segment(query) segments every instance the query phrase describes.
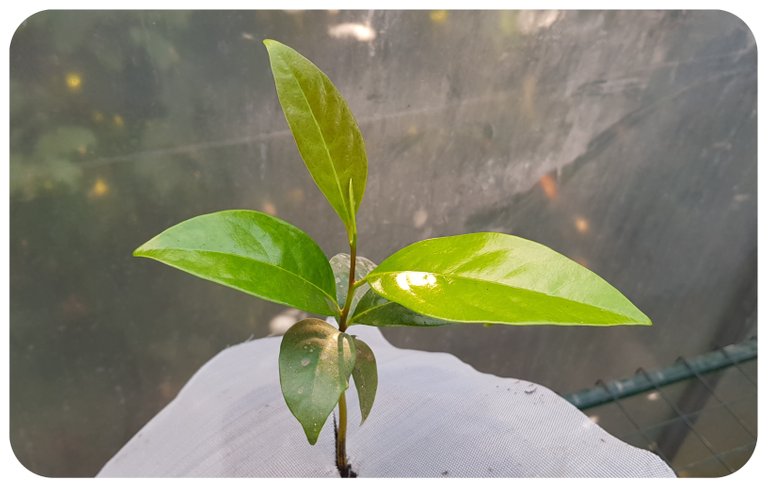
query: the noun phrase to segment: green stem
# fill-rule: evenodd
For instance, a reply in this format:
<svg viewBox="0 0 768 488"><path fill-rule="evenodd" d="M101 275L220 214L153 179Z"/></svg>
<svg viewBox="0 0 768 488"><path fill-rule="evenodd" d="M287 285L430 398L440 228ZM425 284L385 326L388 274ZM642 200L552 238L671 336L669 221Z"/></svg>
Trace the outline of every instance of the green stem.
<svg viewBox="0 0 768 488"><path fill-rule="evenodd" d="M342 477L348 477L348 472L349 470L346 453L346 438L347 416L345 393L342 393L339 399L339 424L338 428L336 452L337 456L336 463Z"/></svg>
<svg viewBox="0 0 768 488"><path fill-rule="evenodd" d="M345 302L341 314L339 322L339 331L344 332L347 327L347 318L350 310L355 289L356 248L356 238L350 244L350 256L349 279L347 294Z"/></svg>
<svg viewBox="0 0 768 488"><path fill-rule="evenodd" d="M343 391L338 402L339 412L339 423L336 441L337 467L342 477L349 477L349 468L347 460L346 451L347 412L345 394ZM356 234L350 242L350 256L349 281L346 300L342 310L339 322L339 331L344 332L347 327L347 318L351 308L352 300L355 290L356 245Z"/></svg>

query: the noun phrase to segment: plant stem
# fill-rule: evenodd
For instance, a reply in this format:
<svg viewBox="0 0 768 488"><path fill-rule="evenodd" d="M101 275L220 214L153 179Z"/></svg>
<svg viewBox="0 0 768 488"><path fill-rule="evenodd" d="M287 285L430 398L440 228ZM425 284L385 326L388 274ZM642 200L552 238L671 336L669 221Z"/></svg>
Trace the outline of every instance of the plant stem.
<svg viewBox="0 0 768 488"><path fill-rule="evenodd" d="M338 402L339 414L339 421L338 430L336 438L337 443L336 448L336 461L339 472L342 477L350 477L351 468L347 462L346 447L347 413L345 392L342 392ZM349 279L347 294L344 306L342 310L339 322L339 331L344 332L347 327L347 318L350 310L355 289L356 245L356 234L350 242L350 256Z"/></svg>
<svg viewBox="0 0 768 488"><path fill-rule="evenodd" d="M347 294L344 306L342 310L339 322L339 329L342 333L347 329L347 318L351 308L352 298L354 294L355 288L356 249L356 237L350 244L350 257L349 280Z"/></svg>
<svg viewBox="0 0 768 488"><path fill-rule="evenodd" d="M346 440L347 412L345 395L344 391L340 396L338 405L339 409L339 423L336 441L337 439L336 452L336 461L337 467L342 477L348 477L350 467L347 461L346 450Z"/></svg>

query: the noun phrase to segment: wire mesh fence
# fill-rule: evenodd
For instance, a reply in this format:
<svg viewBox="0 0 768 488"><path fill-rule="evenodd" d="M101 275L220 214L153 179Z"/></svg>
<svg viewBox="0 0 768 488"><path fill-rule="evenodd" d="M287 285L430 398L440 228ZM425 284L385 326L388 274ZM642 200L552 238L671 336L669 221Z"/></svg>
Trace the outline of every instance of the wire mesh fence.
<svg viewBox="0 0 768 488"><path fill-rule="evenodd" d="M719 477L735 472L748 461L755 447L757 435L757 337L727 346L692 358L678 358L674 364L658 371L648 371L640 367L633 377L608 381L598 380L594 387L564 396L608 432L630 444L656 453L681 477Z"/></svg>

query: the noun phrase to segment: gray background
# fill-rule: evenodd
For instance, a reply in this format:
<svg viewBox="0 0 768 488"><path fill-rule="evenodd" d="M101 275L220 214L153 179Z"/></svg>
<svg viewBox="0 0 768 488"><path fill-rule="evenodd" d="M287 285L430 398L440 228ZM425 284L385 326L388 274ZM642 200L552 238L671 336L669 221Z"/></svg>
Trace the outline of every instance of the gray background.
<svg viewBox="0 0 768 488"><path fill-rule="evenodd" d="M562 394L592 385L596 379L631 375L639 365L650 369L756 334L756 45L745 23L725 12L277 12L48 12L35 15L20 26L11 43L11 444L22 463L36 473L52 476L91 475L176 393L198 367L226 346L269 334L268 322L284 309L129 254L135 247L169 226L197 214L231 208L252 208L270 212L306 230L330 256L346 250L343 228L305 170L280 111L262 38L275 38L299 50L326 72L346 97L361 126L369 154L369 185L359 213L359 253L377 262L404 245L428 237L483 230L506 232L541 242L586 265L619 288L655 321L654 327L581 328L448 326L441 330L387 329L383 333L396 346L451 352L481 371L538 382ZM368 37L343 36L345 23L355 23Z"/></svg>

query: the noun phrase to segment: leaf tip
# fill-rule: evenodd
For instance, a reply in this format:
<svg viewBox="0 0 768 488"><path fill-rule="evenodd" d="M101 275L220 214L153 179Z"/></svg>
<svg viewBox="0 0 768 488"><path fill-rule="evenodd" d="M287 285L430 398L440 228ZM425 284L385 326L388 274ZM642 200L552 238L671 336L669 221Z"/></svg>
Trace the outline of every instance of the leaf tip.
<svg viewBox="0 0 768 488"><path fill-rule="evenodd" d="M642 317L638 322L639 325L648 326L652 326L653 324L652 320L646 315L641 312L642 316Z"/></svg>
<svg viewBox="0 0 768 488"><path fill-rule="evenodd" d="M315 433L309 432L310 431L305 431L305 433L307 437L308 443L313 446L316 444L319 436L319 432Z"/></svg>
<svg viewBox="0 0 768 488"><path fill-rule="evenodd" d="M626 315L629 320L632 320L627 324L631 325L652 326L653 324L651 319L642 311L635 305L630 303L631 310Z"/></svg>
<svg viewBox="0 0 768 488"><path fill-rule="evenodd" d="M631 314L625 314L626 323L625 321L623 325L631 325L648 326L652 326L653 324L651 319L639 309L635 307Z"/></svg>

